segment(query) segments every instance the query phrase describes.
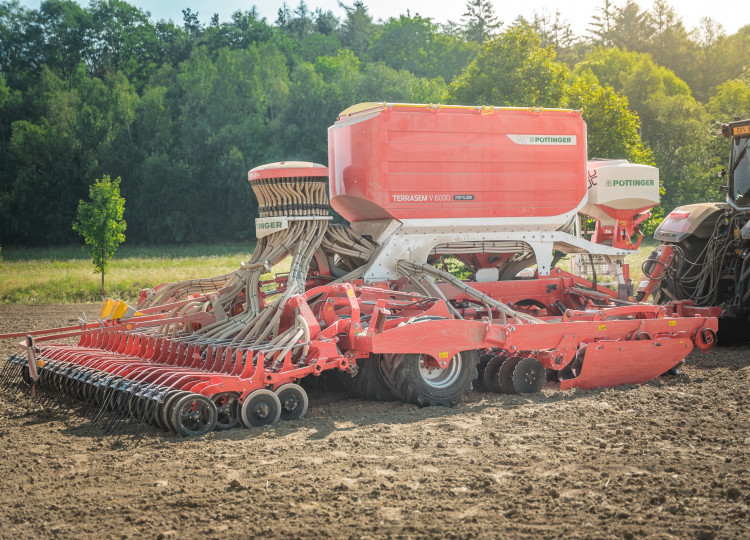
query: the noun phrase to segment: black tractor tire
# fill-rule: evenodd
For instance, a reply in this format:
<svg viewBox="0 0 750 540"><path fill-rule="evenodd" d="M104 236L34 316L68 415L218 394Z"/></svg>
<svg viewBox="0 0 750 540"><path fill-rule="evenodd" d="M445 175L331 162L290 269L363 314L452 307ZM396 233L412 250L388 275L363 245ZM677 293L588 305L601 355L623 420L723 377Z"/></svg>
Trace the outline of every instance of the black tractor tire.
<svg viewBox="0 0 750 540"><path fill-rule="evenodd" d="M472 381L478 377L477 366L480 357L475 349L459 353L452 358L449 365L444 369L438 368L431 369L425 365L426 356L417 354L383 355L381 359L381 370L387 383L396 397L402 401L422 406L442 406L451 407L461 402L465 394L471 390Z"/></svg>
<svg viewBox="0 0 750 540"><path fill-rule="evenodd" d="M750 340L750 319L746 316L741 316L737 317L723 317L719 318L719 325L717 335L717 344L721 346L739 346L747 344Z"/></svg>

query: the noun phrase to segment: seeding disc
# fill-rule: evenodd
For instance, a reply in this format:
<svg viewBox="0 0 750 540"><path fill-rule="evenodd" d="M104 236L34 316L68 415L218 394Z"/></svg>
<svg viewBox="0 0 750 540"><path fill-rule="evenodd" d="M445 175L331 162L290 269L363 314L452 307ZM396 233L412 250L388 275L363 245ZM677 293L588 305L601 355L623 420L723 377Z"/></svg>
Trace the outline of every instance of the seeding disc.
<svg viewBox="0 0 750 540"><path fill-rule="evenodd" d="M477 379L473 380L472 383L473 389L474 391L483 392L488 390L485 383L484 378L484 373L487 366L489 362L495 356L491 353L486 353L481 355L477 368L478 375Z"/></svg>
<svg viewBox="0 0 750 540"><path fill-rule="evenodd" d="M295 420L301 418L307 412L309 401L307 394L303 388L296 384L291 383L283 385L276 390L276 394L280 400L281 408L280 419L286 421Z"/></svg>
<svg viewBox="0 0 750 540"><path fill-rule="evenodd" d="M278 421L280 416L282 407L279 398L274 392L264 389L252 391L242 404L240 418L242 425L248 428L256 426L270 425Z"/></svg>
<svg viewBox="0 0 750 540"><path fill-rule="evenodd" d="M499 376L499 371L506 358L503 356L498 356L492 358L486 365L483 376L483 381L486 388L490 391L500 393L501 391Z"/></svg>
<svg viewBox="0 0 750 540"><path fill-rule="evenodd" d="M514 394L518 393L513 384L513 374L516 367L522 358L519 357L511 357L506 360L499 369L498 376L501 393Z"/></svg>
<svg viewBox="0 0 750 540"><path fill-rule="evenodd" d="M213 402L207 397L199 394L189 393L176 401L171 415L171 419L177 433L184 436L201 436L211 431L215 428L217 420L217 409Z"/></svg>
<svg viewBox="0 0 750 540"><path fill-rule="evenodd" d="M238 394L234 392L224 392L212 396L211 399L216 406L218 416L216 426L216 430L225 430L233 428L239 424L239 409Z"/></svg>
<svg viewBox="0 0 750 540"><path fill-rule="evenodd" d="M520 360L513 371L512 380L514 389L520 394L526 394L540 391L543 387L546 381L546 373L545 369L537 359L532 357L528 357Z"/></svg>

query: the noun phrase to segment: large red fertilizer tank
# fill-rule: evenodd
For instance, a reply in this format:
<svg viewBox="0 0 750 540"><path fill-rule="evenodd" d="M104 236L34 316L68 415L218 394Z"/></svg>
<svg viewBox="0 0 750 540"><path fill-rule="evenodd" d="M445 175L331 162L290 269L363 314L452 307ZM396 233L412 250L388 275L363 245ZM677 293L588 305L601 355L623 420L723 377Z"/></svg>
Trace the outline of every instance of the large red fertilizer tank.
<svg viewBox="0 0 750 540"><path fill-rule="evenodd" d="M66 409L76 403L110 434L132 426L135 440L151 426L193 436L239 425L251 427L302 417L309 400L299 381L336 371L356 395L373 399L395 399L421 405L457 405L472 388L507 393L536 393L548 382L564 390L644 382L675 368L695 346L704 350L713 346L717 322L683 302L658 306L633 302L624 257L635 250L641 237L638 226L658 199L658 170L621 161L586 161L586 126L578 111L368 103L345 110L329 131L329 169L316 163L293 161L261 165L247 176L258 200L257 245L250 258L237 269L221 276L162 284L142 292L136 308L110 300L103 305L97 321L72 327L0 336L24 339L0 375L8 383L40 392ZM553 253L597 256L617 268L618 292L554 266ZM331 224L326 184L334 207L350 224ZM447 270L458 260L469 275L461 280ZM272 274L272 268L289 259L289 272ZM581 223L596 223L590 239ZM74 346L62 338L79 338Z"/></svg>
<svg viewBox="0 0 750 540"><path fill-rule="evenodd" d="M530 226L555 226L568 221L581 206L586 197L586 127L579 112L568 110L546 110L449 107L388 106L372 104L368 109L349 108L329 130L329 163L331 179L331 203L334 209L350 222L390 219L488 219L489 224L504 224L509 219Z"/></svg>

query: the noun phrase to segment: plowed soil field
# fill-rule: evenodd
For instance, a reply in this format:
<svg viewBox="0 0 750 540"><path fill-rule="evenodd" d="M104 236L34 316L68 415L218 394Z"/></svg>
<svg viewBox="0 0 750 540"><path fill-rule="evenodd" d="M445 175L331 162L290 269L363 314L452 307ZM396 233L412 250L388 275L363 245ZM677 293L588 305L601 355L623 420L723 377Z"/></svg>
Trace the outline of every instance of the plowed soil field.
<svg viewBox="0 0 750 540"><path fill-rule="evenodd" d="M137 447L103 433L78 416L40 407L41 402L8 386L0 390L0 538L241 538L264 537L299 538L750 538L750 347L738 347L691 353L680 377L662 378L647 384L592 391L560 391L551 386L536 396L511 396L473 392L455 408L423 408L400 403L379 403L353 399L344 392L314 392L305 419L252 430L240 428L191 440L152 430ZM83 309L95 314L96 306L0 306L0 333L70 324ZM4 360L16 347L6 341L0 348Z"/></svg>

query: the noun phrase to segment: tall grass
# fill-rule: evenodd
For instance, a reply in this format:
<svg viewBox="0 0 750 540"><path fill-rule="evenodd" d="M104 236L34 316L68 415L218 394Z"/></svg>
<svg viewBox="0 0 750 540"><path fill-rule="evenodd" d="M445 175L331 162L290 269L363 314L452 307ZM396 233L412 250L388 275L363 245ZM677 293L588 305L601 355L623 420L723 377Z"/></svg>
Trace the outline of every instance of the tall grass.
<svg viewBox="0 0 750 540"><path fill-rule="evenodd" d="M87 253L78 247L24 248L4 247L3 260L0 264L0 303L25 304L38 303L42 304L63 303L97 302L102 299L100 275L94 273L91 261ZM160 283L200 277L209 277L226 273L237 268L242 260L248 260L254 248L254 243L236 244L177 246L122 247L117 253L105 275L105 296L120 298L131 302L136 300L141 289L154 286Z"/></svg>

